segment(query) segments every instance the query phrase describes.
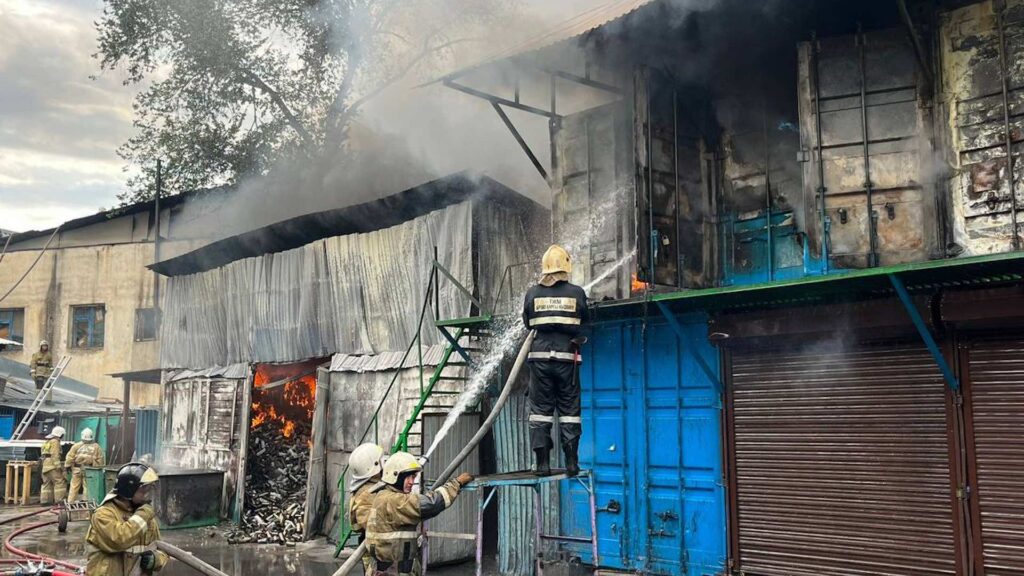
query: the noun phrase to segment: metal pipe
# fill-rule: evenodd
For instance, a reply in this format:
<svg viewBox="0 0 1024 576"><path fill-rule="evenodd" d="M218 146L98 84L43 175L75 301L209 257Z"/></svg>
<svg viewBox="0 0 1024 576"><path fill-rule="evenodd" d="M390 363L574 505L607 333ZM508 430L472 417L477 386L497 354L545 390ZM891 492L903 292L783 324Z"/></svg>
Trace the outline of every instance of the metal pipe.
<svg viewBox="0 0 1024 576"><path fill-rule="evenodd" d="M774 252L772 226L772 219L773 213L771 191L770 168L770 149L768 131L767 108L767 102L763 102L763 127L764 149L765 175L765 197L767 248L767 260L768 282L774 280Z"/></svg>
<svg viewBox="0 0 1024 576"><path fill-rule="evenodd" d="M679 156L678 111L678 89L673 88L673 152L675 203L675 245L677 278L676 285L679 289L683 287L684 280L684 269L685 259L682 252L681 233L681 198L679 178Z"/></svg>
<svg viewBox="0 0 1024 576"><path fill-rule="evenodd" d="M535 331L530 331L520 349L514 364L508 375L504 388L495 402L488 416L474 435L467 444L441 473L432 485L432 489L436 489L443 485L475 448L491 429L498 415L510 396L518 376L525 362L535 336ZM367 545L365 540L354 550L352 554L332 576L346 576L359 564L363 555L366 551Z"/></svg>
<svg viewBox="0 0 1024 576"><path fill-rule="evenodd" d="M1008 77L1003 16L1005 5L1001 1L996 8L996 25L998 32L999 55L1004 126L1004 133L1007 161L1007 179L1009 187L1011 212L1011 242L1013 250L1020 250L1020 240L1018 236L1017 209L1013 155L1012 150L1012 135L1010 129L1010 119L1008 92Z"/></svg>
<svg viewBox="0 0 1024 576"><path fill-rule="evenodd" d="M156 172L156 184L154 204L155 235L154 238L154 263L160 262L160 236L161 230L160 207L160 203L162 192L162 163L160 159L157 159ZM157 319L159 323L160 297L160 274L154 270L153 306L156 311Z"/></svg>
<svg viewBox="0 0 1024 576"><path fill-rule="evenodd" d="M158 549L173 558L192 568L198 572L207 576L228 576L227 574L207 563L197 558L191 553L177 547L164 541L159 540L154 543Z"/></svg>
<svg viewBox="0 0 1024 576"><path fill-rule="evenodd" d="M820 250L823 270L826 274L829 270L828 229L828 219L826 207L826 192L824 167L822 153L823 149L821 121L821 99L818 42L816 32L812 32L812 40L811 38L815 97L816 136L818 183L817 193L820 201L820 219L822 228L821 245Z"/></svg>
<svg viewBox="0 0 1024 576"><path fill-rule="evenodd" d="M865 36L859 23L858 25L857 40L859 55L861 125L862 129L864 174L864 187L866 195L866 205L868 217L869 251L867 267L876 267L878 263L877 228L877 219L873 206L873 185L871 180L870 165L869 140L867 113L867 80L866 73Z"/></svg>

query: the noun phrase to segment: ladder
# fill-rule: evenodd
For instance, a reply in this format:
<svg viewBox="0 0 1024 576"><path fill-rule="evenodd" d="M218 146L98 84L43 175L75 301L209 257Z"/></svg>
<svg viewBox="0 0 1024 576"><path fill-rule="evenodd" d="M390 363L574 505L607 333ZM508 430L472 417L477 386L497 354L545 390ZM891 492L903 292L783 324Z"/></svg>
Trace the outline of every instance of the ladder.
<svg viewBox="0 0 1024 576"><path fill-rule="evenodd" d="M38 392L30 407L21 421L16 428L11 437L11 441L15 441L20 440L24 433L32 422L40 407L71 360L71 356L65 355L60 358L57 365L53 370L41 389Z"/></svg>

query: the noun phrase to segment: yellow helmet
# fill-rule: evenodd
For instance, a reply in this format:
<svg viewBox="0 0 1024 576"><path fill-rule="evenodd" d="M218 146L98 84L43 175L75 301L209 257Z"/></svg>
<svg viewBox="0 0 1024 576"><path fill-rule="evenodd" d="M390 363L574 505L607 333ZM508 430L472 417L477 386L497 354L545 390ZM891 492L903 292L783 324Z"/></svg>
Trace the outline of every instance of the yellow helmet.
<svg viewBox="0 0 1024 576"><path fill-rule="evenodd" d="M400 477L404 474L410 472L418 472L422 470L422 466L416 457L409 453L400 451L389 456L384 465L382 475L382 481L391 485L396 485Z"/></svg>
<svg viewBox="0 0 1024 576"><path fill-rule="evenodd" d="M569 254L565 249L558 245L551 245L544 254L542 260L542 274L552 274L562 272L567 273L571 273L571 263Z"/></svg>

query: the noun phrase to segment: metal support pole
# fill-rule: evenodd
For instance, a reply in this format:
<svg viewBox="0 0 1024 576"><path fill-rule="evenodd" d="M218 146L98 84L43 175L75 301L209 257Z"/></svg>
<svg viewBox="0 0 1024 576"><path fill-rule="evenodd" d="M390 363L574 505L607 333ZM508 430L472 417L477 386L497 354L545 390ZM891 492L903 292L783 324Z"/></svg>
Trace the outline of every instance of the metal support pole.
<svg viewBox="0 0 1024 576"><path fill-rule="evenodd" d="M596 511L596 496L594 484L594 472L590 471L588 475L589 509L590 507L591 542L592 561L595 575L599 572L600 564L598 541L598 533Z"/></svg>
<svg viewBox="0 0 1024 576"><path fill-rule="evenodd" d="M539 485L534 485L535 497L535 533L534 535L536 576L543 576L543 553L542 549L543 517L541 489Z"/></svg>
<svg viewBox="0 0 1024 576"><path fill-rule="evenodd" d="M902 280L896 274L888 274L889 279L910 317L918 332L939 368L948 386L955 392L959 392L960 385L951 368L944 357L935 340L915 306Z"/></svg>
<svg viewBox="0 0 1024 576"><path fill-rule="evenodd" d="M162 193L162 163L160 159L157 159L156 172L156 184L154 204L154 219L155 223L154 250L154 263L159 262L161 257L160 252L161 219L160 214L160 204ZM160 274L154 271L153 305L156 316L155 321L159 327L160 309Z"/></svg>
<svg viewBox="0 0 1024 576"><path fill-rule="evenodd" d="M998 36L1002 103L1003 107L1004 133L1007 162L1007 179L1010 197L1011 225L1011 243L1013 250L1020 250L1020 239L1018 235L1017 208L1013 152L1012 147L1012 135L1010 125L1009 101L1008 92L1009 73L1006 52L1004 24L1003 20L1005 7L1005 2L999 0L995 7Z"/></svg>
<svg viewBox="0 0 1024 576"><path fill-rule="evenodd" d="M770 170L770 147L768 130L767 107L767 102L763 102L763 128L764 150L765 174L765 181L764 185L765 193L766 229L767 247L767 267L768 281L771 282L774 278L774 253L772 224L773 208L772 204Z"/></svg>
<svg viewBox="0 0 1024 576"><path fill-rule="evenodd" d="M826 192L824 166L822 154L823 150L821 119L821 99L818 43L816 33L812 33L812 51L815 96L814 101L815 115L818 182L817 194L820 202L820 219L822 228L821 247L820 252L824 274L829 272L829 250L828 246L829 232L829 220L826 205Z"/></svg>
<svg viewBox="0 0 1024 576"><path fill-rule="evenodd" d="M875 267L879 265L877 228L877 217L873 205L873 186L870 169L869 136L867 114L867 106L866 45L866 40L862 29L858 24L857 41L859 53L861 128L862 126L864 187L866 195L866 205L868 220L869 248L867 267Z"/></svg>
<svg viewBox="0 0 1024 576"><path fill-rule="evenodd" d="M674 315L663 302L655 301L654 303L658 308L666 319L670 327L684 345L683 347L696 361L699 367L713 384L720 395L724 392L724 387L719 378L703 358L693 349L693 345L692 339L687 336L682 326Z"/></svg>

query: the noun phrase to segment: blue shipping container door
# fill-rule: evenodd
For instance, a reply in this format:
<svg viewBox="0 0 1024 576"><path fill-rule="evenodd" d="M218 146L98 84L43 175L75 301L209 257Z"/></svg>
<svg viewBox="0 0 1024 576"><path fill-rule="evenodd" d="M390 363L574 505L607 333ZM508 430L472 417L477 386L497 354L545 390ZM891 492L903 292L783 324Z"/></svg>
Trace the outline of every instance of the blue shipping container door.
<svg viewBox="0 0 1024 576"><path fill-rule="evenodd" d="M2 415L0 418L0 439L10 439L13 434L14 428L14 415Z"/></svg>
<svg viewBox="0 0 1024 576"><path fill-rule="evenodd" d="M603 567L659 574L713 575L725 570L726 532L721 434L721 400L715 383L701 370L692 353L698 353L718 376L718 353L706 340L706 319L702 316L680 317L688 341L682 343L661 316L650 316L645 336L642 319L596 324L581 369L583 433L580 449L581 467L595 470L599 551ZM565 482L562 489L562 532L577 536L590 535L588 494L579 482ZM588 546L575 549L586 562L592 562Z"/></svg>

